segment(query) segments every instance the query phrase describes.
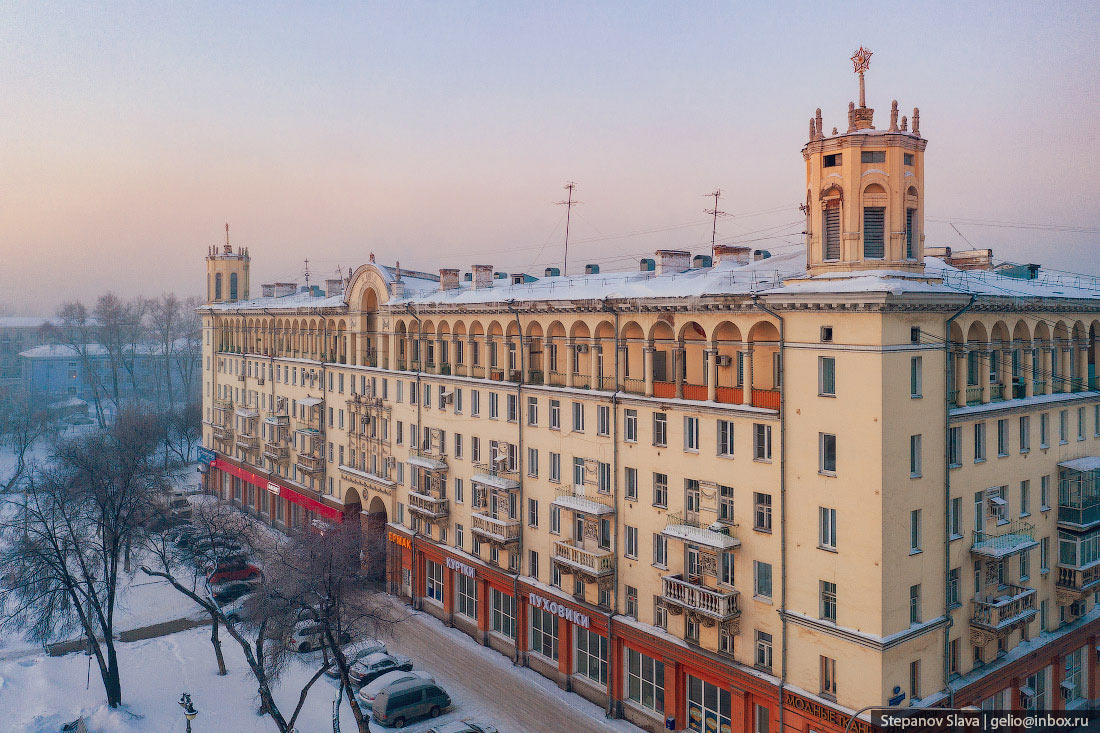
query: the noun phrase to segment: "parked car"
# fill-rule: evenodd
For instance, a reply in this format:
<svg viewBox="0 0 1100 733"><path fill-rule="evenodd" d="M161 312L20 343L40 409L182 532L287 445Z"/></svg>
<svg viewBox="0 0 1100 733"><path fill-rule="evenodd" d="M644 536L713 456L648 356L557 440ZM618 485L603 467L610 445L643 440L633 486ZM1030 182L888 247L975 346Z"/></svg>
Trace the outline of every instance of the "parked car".
<svg viewBox="0 0 1100 733"><path fill-rule="evenodd" d="M387 653L379 652L368 656L353 665L349 672L350 681L357 685L364 685L388 672L401 670L408 671L412 669L412 661L406 658L395 657Z"/></svg>
<svg viewBox="0 0 1100 733"><path fill-rule="evenodd" d="M357 694L360 706L367 709L371 709L379 692L396 683L417 679L421 679L434 682L434 678L427 672L413 670L411 671L393 671L385 673L362 687Z"/></svg>
<svg viewBox="0 0 1100 733"><path fill-rule="evenodd" d="M219 563L208 577L208 583L213 586L231 581L238 581L252 579L258 579L262 574L258 567L250 563L242 561L226 563Z"/></svg>
<svg viewBox="0 0 1100 733"><path fill-rule="evenodd" d="M494 726L483 724L475 723L469 720L463 720L461 721L454 721L440 724L429 729L426 733L499 733L498 729Z"/></svg>
<svg viewBox="0 0 1100 733"><path fill-rule="evenodd" d="M193 542L197 541L198 537L198 530L194 527L185 523L184 525L170 529L167 536L168 540L178 547L184 547L188 546Z"/></svg>
<svg viewBox="0 0 1100 733"><path fill-rule="evenodd" d="M247 600L254 592L255 586L249 583L239 582L235 582L227 584L211 594L211 598L221 611L227 620L234 622L240 621L245 615L244 607Z"/></svg>
<svg viewBox="0 0 1100 733"><path fill-rule="evenodd" d="M286 643L288 648L302 652L307 652L325 647L325 638L322 625L314 621L300 621L295 626ZM344 632L338 642L344 644L351 641L350 635Z"/></svg>
<svg viewBox="0 0 1100 733"><path fill-rule="evenodd" d="M410 680L387 687L377 695L372 710L372 719L380 724L401 728L408 722L425 716L436 717L451 706L451 700L447 693L434 683L423 680Z"/></svg>
<svg viewBox="0 0 1100 733"><path fill-rule="evenodd" d="M380 653L386 653L387 649L384 643L375 639L368 639L359 641L343 650L349 666L353 666L360 661L373 654ZM334 665L325 671L326 676L333 678L338 678L340 673L338 667Z"/></svg>

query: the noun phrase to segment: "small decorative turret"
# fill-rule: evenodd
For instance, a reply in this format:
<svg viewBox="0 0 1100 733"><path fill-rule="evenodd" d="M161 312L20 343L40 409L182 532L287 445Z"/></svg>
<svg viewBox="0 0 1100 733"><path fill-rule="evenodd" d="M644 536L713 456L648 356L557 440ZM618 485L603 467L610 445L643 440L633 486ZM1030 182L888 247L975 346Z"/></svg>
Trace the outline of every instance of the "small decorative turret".
<svg viewBox="0 0 1100 733"><path fill-rule="evenodd" d="M899 131L898 124L898 104L897 100L893 100L891 106L891 118L889 131L894 132Z"/></svg>
<svg viewBox="0 0 1100 733"><path fill-rule="evenodd" d="M919 108L914 108L912 116L912 120L913 134L919 137L920 133L919 128Z"/></svg>

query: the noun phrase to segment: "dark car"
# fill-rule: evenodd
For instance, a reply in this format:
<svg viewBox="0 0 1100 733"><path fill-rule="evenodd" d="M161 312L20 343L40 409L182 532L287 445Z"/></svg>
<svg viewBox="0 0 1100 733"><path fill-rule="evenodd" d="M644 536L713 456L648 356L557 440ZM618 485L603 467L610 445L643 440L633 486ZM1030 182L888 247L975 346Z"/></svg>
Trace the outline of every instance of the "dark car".
<svg viewBox="0 0 1100 733"><path fill-rule="evenodd" d="M360 686L368 683L380 676L392 671L408 671L412 669L412 660L393 656L383 652L378 652L368 656L354 664L349 671L349 677L352 683Z"/></svg>
<svg viewBox="0 0 1100 733"><path fill-rule="evenodd" d="M227 563L219 563L210 575L207 582L211 585L221 584L230 581L239 581L259 578L262 574L258 567L250 563L242 561Z"/></svg>
<svg viewBox="0 0 1100 733"><path fill-rule="evenodd" d="M230 603L254 591L254 587L250 584L241 582L230 582L219 588L211 594L211 598L220 606Z"/></svg>

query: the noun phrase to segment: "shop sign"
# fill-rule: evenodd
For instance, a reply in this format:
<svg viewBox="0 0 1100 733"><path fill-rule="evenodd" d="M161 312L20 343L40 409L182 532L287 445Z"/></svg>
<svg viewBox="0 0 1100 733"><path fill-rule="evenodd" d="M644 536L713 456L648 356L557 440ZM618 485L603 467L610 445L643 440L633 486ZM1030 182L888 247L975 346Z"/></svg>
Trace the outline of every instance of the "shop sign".
<svg viewBox="0 0 1100 733"><path fill-rule="evenodd" d="M267 482L267 490L275 496L279 496L281 489L280 485L272 482Z"/></svg>
<svg viewBox="0 0 1100 733"><path fill-rule="evenodd" d="M215 452L205 447L199 446L197 449L197 459L199 463L210 464L216 460L216 456Z"/></svg>
<svg viewBox="0 0 1100 733"><path fill-rule="evenodd" d="M475 569L469 565L449 557L445 559L446 568L459 572L468 577L475 577Z"/></svg>
<svg viewBox="0 0 1100 733"><path fill-rule="evenodd" d="M391 531L388 534L389 541L406 549L410 549L413 547L410 539Z"/></svg>
<svg viewBox="0 0 1100 733"><path fill-rule="evenodd" d="M577 611L565 605L530 592L529 595L529 602L534 608L541 609L565 619L578 626L588 629L590 625L590 619L588 615Z"/></svg>
<svg viewBox="0 0 1100 733"><path fill-rule="evenodd" d="M849 722L851 716L822 704L796 695L785 690L783 701L785 706L843 729ZM851 726L851 730L860 733L875 733L875 728L865 721L857 718Z"/></svg>

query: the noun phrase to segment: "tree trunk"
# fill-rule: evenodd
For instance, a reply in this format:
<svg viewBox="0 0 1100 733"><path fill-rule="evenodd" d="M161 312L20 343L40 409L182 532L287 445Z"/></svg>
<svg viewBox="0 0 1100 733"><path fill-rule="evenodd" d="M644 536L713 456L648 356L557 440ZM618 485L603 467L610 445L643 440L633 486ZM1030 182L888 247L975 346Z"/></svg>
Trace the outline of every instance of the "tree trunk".
<svg viewBox="0 0 1100 733"><path fill-rule="evenodd" d="M369 733L370 729L369 720L363 713L358 703L355 693L351 687L346 686L344 687L357 727L358 733Z"/></svg>
<svg viewBox="0 0 1100 733"><path fill-rule="evenodd" d="M108 636L104 643L107 651L107 662L106 671L103 679L109 707L114 708L119 707L122 703L122 696L120 676L117 657L112 639Z"/></svg>
<svg viewBox="0 0 1100 733"><path fill-rule="evenodd" d="M219 636L219 623L216 617L212 617L211 634L211 641L215 654L218 666L218 676L224 676L227 674L222 648Z"/></svg>

